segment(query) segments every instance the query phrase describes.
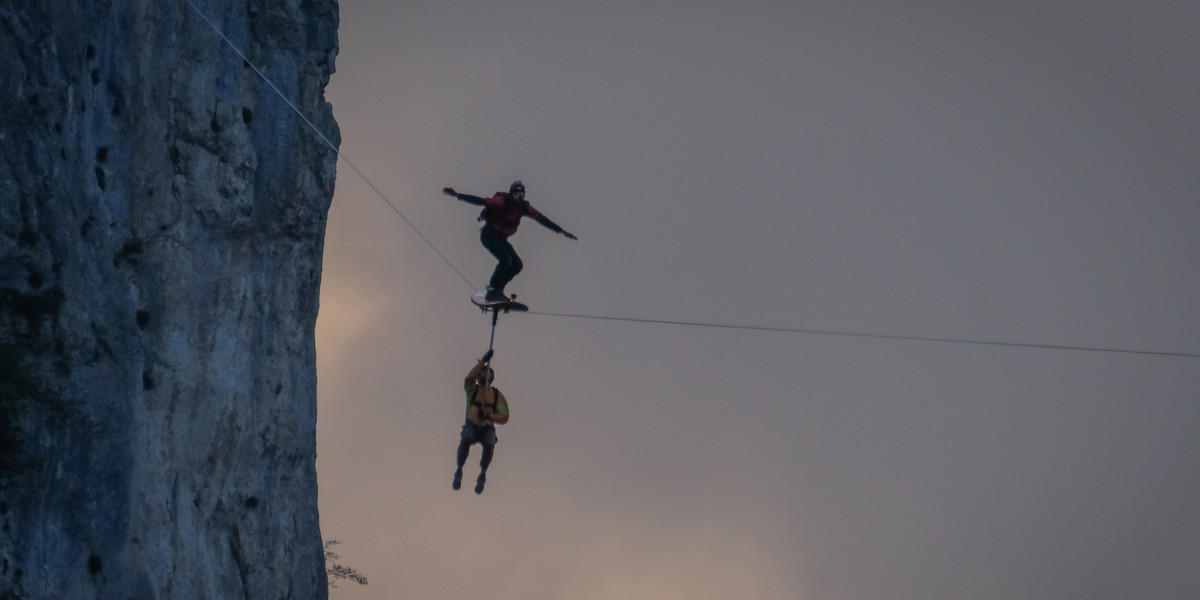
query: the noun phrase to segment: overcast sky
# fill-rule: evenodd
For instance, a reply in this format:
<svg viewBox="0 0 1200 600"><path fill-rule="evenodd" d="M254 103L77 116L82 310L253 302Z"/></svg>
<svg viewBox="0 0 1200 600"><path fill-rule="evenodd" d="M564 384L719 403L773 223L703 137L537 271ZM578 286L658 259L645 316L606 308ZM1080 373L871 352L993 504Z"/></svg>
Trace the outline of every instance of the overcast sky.
<svg viewBox="0 0 1200 600"><path fill-rule="evenodd" d="M1200 3L1170 1L754 1L341 1L340 55L327 93L341 128L343 154L371 184L342 161L328 229L318 334L320 507L323 534L370 585L342 584L331 596L348 599L1065 600L1200 598L1200 358L673 325L551 316L537 312L1021 344L1200 354ZM491 322L468 302L495 265L478 240L477 209L440 194L443 186L482 196L504 189L521 178L532 204L580 239L572 242L527 220L512 240L527 267L508 288L535 312L501 316L495 339L496 384L512 402L483 496L449 487L463 411L462 378L488 346ZM425 242L370 186L374 185L430 243ZM466 483L477 474L478 445L466 467Z"/></svg>

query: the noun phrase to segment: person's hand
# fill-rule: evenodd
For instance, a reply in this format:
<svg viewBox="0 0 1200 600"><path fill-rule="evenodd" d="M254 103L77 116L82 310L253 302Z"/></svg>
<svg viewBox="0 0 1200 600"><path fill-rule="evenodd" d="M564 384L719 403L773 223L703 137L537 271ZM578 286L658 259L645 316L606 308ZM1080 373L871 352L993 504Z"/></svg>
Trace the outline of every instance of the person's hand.
<svg viewBox="0 0 1200 600"><path fill-rule="evenodd" d="M571 233L563 229L562 234L569 239L573 240L577 240L577 237Z"/></svg>
<svg viewBox="0 0 1200 600"><path fill-rule="evenodd" d="M480 361L485 363L489 362L493 355L494 350L490 349L483 355L483 356L480 360Z"/></svg>
<svg viewBox="0 0 1200 600"><path fill-rule="evenodd" d="M446 187L442 189L443 194L457 198L458 194L452 187Z"/></svg>

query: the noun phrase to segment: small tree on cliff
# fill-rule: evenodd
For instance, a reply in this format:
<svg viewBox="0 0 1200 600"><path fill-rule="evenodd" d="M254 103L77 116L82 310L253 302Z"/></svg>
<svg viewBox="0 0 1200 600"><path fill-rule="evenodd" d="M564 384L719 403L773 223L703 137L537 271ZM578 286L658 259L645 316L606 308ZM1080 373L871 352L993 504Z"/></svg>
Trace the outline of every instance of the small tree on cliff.
<svg viewBox="0 0 1200 600"><path fill-rule="evenodd" d="M326 568L330 588L337 588L336 580L348 580L361 585L366 585L368 582L366 577L353 568L342 565L337 562L341 557L332 550L332 546L342 543L337 540L329 540L323 544Z"/></svg>

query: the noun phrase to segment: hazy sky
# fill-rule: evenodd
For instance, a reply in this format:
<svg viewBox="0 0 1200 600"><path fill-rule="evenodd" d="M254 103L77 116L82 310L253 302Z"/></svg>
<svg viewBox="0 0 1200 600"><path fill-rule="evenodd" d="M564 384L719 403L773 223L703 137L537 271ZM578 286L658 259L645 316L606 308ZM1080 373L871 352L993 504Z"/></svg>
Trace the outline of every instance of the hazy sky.
<svg viewBox="0 0 1200 600"><path fill-rule="evenodd" d="M1064 600L1200 598L1200 358L661 325L528 314L502 316L496 334L496 384L512 402L483 496L449 487L463 409L462 378L487 347L491 321L468 303L495 263L478 242L477 209L439 194L443 186L486 196L521 178L533 205L580 238L574 243L527 220L513 240L527 267L509 287L536 312L1200 354L1200 34L1200 2L1144 1L884 2L381 1L341 0L340 57L327 93L343 135L342 153L471 283L464 282L343 160L329 223L318 337L322 532L371 584L342 584L332 597L350 599ZM464 479L478 472L475 446Z"/></svg>

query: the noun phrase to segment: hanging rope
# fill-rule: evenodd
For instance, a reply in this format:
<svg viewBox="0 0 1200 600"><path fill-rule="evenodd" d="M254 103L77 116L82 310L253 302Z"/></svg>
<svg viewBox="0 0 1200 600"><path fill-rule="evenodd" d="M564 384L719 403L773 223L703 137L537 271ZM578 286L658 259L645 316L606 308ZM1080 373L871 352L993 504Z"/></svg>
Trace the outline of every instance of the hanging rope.
<svg viewBox="0 0 1200 600"><path fill-rule="evenodd" d="M488 350L491 351L493 350L494 341L495 337L495 331L498 319L498 310L492 310L491 329L491 336L489 342L489 346Z"/></svg>
<svg viewBox="0 0 1200 600"><path fill-rule="evenodd" d="M337 146L332 143L280 90L255 63L250 60L191 0L184 0L199 16L238 56L245 64L249 65L262 81L267 84L308 127L343 161L349 166L351 170L371 188L375 195L391 208L409 227L423 241L460 277L473 292L478 291L466 276L446 257L436 247L396 206L393 202L344 155Z"/></svg>

